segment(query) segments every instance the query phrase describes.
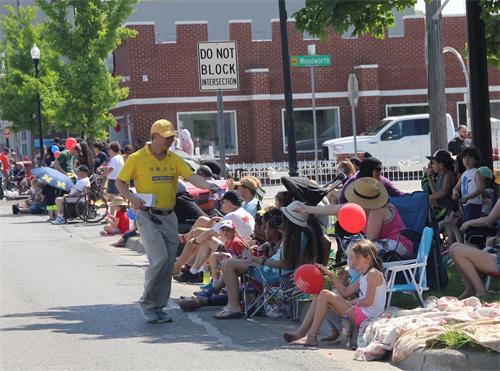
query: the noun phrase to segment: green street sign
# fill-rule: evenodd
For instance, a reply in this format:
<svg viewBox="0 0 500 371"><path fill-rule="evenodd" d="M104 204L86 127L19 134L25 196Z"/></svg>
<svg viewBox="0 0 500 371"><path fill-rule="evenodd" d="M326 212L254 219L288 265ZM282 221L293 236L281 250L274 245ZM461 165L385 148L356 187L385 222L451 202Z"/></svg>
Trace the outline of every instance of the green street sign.
<svg viewBox="0 0 500 371"><path fill-rule="evenodd" d="M291 56L291 67L324 67L331 66L331 55L299 55L297 56Z"/></svg>

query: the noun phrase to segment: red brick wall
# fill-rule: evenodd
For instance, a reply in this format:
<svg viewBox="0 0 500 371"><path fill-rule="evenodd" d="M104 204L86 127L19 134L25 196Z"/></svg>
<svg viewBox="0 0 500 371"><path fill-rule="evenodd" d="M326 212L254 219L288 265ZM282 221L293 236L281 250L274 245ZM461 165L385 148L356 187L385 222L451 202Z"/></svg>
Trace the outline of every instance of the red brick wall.
<svg viewBox="0 0 500 371"><path fill-rule="evenodd" d="M130 88L129 99L200 97L212 97L210 102L199 103L187 101L170 104L130 104L112 111L116 116L129 114L133 123L133 133L134 143L143 143L149 136L149 129L152 122L165 117L176 123L176 113L184 111L216 111L215 93L199 92L197 50L197 43L208 39L208 24L181 24L176 25L177 41L169 43L155 43L154 25L130 25L139 32L138 37L124 41L115 52L115 69L117 74L130 77L130 81L122 83ZM330 38L325 41L303 39L303 35L297 31L293 21L288 22L290 55L307 54L307 44L316 43L316 53L332 55L333 66L329 68L315 68L316 93L345 93L347 89L347 80L350 73L356 74L361 91L374 91L427 89L424 55L424 18L406 18L404 22L405 30L404 37L388 37L382 40L367 36L351 39L345 39L330 30ZM236 110L239 154L230 158L230 162L273 161L285 160L287 155L283 153L282 118L283 100L275 97L271 100L247 100L235 102L225 101L225 110ZM229 24L229 39L237 41L240 84L240 91L223 93L225 97L244 95L271 94L283 94L281 50L279 22L272 21L272 40L254 42L251 38L251 22L233 22ZM402 95L398 96L360 96L357 117L358 133L385 116L385 104L427 103L427 95ZM464 17L444 17L444 45L453 47L463 54L466 42L466 26ZM333 98L316 98L317 106L337 106L340 110L341 135L346 136L352 134L351 108L346 97ZM465 88L464 76L456 58L448 53L444 55L446 88ZM292 68L293 94L310 94L310 77L308 68ZM448 111L456 121L456 101L463 101L463 94L447 94ZM490 85L500 86L500 70L489 68ZM294 107L311 107L311 99L294 99ZM256 68L268 68L269 72L244 72ZM490 92L490 99L500 99L500 92ZM354 68L361 65L378 65L378 68ZM299 158L312 158L312 154L299 154ZM148 82L143 81L143 75L147 75Z"/></svg>

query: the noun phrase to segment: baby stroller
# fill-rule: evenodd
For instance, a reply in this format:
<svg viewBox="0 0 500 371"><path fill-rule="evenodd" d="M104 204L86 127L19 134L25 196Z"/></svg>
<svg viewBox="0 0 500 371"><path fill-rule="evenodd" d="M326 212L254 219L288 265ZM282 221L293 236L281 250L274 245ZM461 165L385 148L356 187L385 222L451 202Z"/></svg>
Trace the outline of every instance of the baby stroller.
<svg viewBox="0 0 500 371"><path fill-rule="evenodd" d="M281 177L282 183L294 199L305 203L308 205L315 206L321 202L325 205L329 204L328 200L325 196L332 190L342 183L346 178L345 173L339 172L334 179L325 185L321 186L305 177ZM327 264L331 248L331 241L326 232L327 227L330 223L329 216L319 217L310 215L308 219L308 223L316 236L321 236L317 252L317 261L323 264Z"/></svg>

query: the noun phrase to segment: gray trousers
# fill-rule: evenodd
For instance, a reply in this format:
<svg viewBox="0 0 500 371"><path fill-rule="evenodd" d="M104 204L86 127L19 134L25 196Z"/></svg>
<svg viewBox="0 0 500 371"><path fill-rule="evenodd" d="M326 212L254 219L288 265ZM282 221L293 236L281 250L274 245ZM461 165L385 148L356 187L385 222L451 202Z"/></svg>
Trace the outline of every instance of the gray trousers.
<svg viewBox="0 0 500 371"><path fill-rule="evenodd" d="M150 214L146 211L140 209L136 214L136 221L146 255L149 261L149 265L145 273L145 277L144 292L140 300L140 304L143 309L162 309L167 303L170 296L171 288L171 278L176 256L179 241L178 238L178 230L177 217L173 212L168 215L155 215L161 222L161 224L152 223Z"/></svg>

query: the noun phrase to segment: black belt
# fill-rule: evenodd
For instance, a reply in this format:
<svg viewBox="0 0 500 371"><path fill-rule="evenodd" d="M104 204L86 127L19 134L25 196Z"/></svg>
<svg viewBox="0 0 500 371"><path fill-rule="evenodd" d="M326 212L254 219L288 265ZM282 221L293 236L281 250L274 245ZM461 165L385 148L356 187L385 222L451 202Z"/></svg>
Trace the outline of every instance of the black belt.
<svg viewBox="0 0 500 371"><path fill-rule="evenodd" d="M152 209L149 209L152 214L161 215L165 216L170 214L174 211L171 209L167 209L169 210L163 209L156 209L150 208Z"/></svg>

